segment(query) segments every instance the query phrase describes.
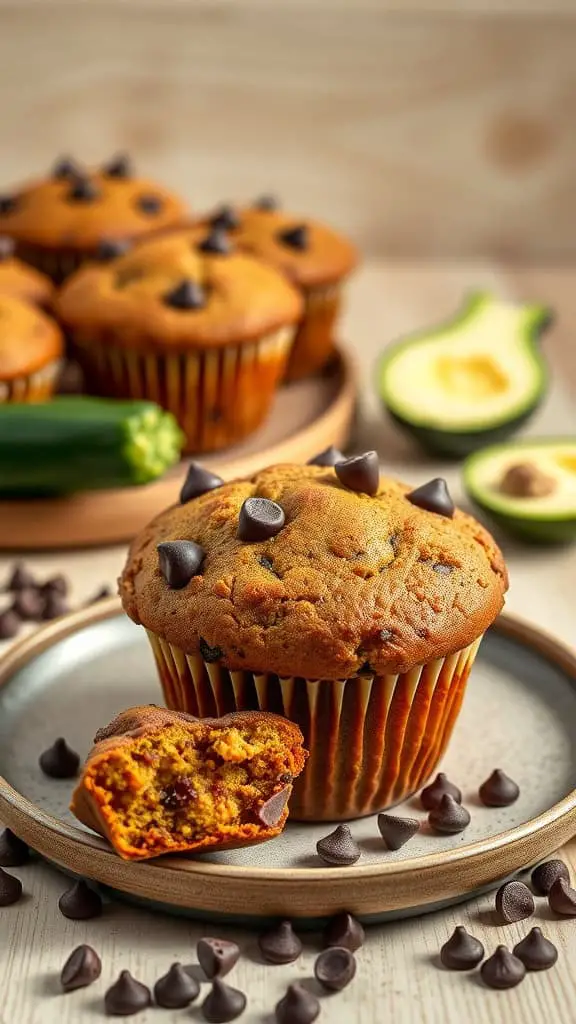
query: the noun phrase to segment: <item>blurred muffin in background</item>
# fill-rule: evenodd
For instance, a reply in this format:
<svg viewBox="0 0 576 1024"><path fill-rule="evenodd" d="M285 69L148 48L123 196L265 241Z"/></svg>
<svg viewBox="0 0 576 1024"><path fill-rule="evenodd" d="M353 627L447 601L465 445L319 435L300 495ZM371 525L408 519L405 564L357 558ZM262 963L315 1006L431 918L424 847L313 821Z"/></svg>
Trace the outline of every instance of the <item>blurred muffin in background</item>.
<svg viewBox="0 0 576 1024"><path fill-rule="evenodd" d="M287 362L296 323L303 312L301 295L275 268L237 249L223 230L200 226L163 234L140 244L121 257L82 268L64 286L57 300L57 310L68 332L74 352L85 373L88 389L99 395L151 399L174 413L187 437L187 450L198 452L215 450L238 442L258 428L266 416Z"/></svg>
<svg viewBox="0 0 576 1024"><path fill-rule="evenodd" d="M52 302L55 291L54 285L50 278L22 261L14 255L15 247L14 241L6 236L0 236L0 294L12 296L42 308L49 308Z"/></svg>
<svg viewBox="0 0 576 1024"><path fill-rule="evenodd" d="M342 300L343 284L358 262L358 254L350 242L331 228L312 219L300 217L280 210L272 196L264 196L249 207L223 206L206 219L214 226L221 226L229 233L239 247L266 261L283 273L301 292L304 302L303 312L296 333L286 375L288 380L297 380L311 375L322 369L334 351L335 331Z"/></svg>
<svg viewBox="0 0 576 1024"><path fill-rule="evenodd" d="M51 397L58 374L64 349L63 336L56 322L43 312L13 296L0 294L0 402L34 402L43 401Z"/></svg>
<svg viewBox="0 0 576 1024"><path fill-rule="evenodd" d="M0 196L0 234L8 235L15 241L17 256L48 274L58 284L84 262L97 254L101 246L141 237L152 231L179 223L186 211L186 205L181 199L158 184L135 176L130 159L124 155L119 155L97 170L88 171L69 158L59 159L48 177L24 185Z"/></svg>

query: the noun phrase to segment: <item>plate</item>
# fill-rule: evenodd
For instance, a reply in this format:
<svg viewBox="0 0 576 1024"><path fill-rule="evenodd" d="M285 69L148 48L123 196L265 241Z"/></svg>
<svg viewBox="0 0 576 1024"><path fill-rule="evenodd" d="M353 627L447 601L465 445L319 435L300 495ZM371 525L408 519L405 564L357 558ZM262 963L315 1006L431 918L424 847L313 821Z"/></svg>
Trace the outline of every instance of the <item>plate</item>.
<svg viewBox="0 0 576 1024"><path fill-rule="evenodd" d="M121 861L104 840L77 824L67 808L71 782L46 779L38 768L38 754L61 734L82 754L87 754L96 728L133 703L158 702L160 691L144 631L124 617L115 598L52 623L7 652L0 670L0 817L34 848L66 871L83 875L134 898L144 899L196 917L217 916L246 924L286 915L310 927L345 907L367 921L418 913L478 893L551 853L576 833L576 656L558 642L511 616L502 616L484 640L444 768L461 789L473 821L464 834L438 837L425 828L396 854L385 851L373 816L350 826L363 851L360 861L350 868L327 868L315 854L315 841L331 829L325 825L290 824L281 837L251 849L186 858L181 856L134 864ZM521 797L511 808L487 809L477 799L478 786L496 766L505 769L521 786ZM397 812L426 819L414 797Z"/></svg>
<svg viewBox="0 0 576 1024"><path fill-rule="evenodd" d="M128 541L157 514L176 501L187 472L189 459L184 459L160 480L145 486L80 493L66 498L0 501L0 534L3 548L10 550L64 548L110 544ZM356 401L356 380L350 357L339 350L329 368L320 376L284 386L278 392L271 413L263 426L243 443L223 452L211 454L203 460L225 480L250 474L264 466L282 462L303 462L330 445L344 447L348 438Z"/></svg>

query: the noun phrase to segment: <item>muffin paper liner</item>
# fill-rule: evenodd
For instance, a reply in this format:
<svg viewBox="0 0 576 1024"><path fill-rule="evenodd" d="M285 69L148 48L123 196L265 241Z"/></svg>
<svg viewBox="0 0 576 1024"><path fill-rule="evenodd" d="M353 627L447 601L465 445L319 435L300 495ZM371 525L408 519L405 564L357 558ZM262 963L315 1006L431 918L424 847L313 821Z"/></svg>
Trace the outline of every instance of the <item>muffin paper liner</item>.
<svg viewBox="0 0 576 1024"><path fill-rule="evenodd" d="M60 371L61 364L58 360L50 363L38 370L30 374L6 380L0 380L0 403L14 402L19 403L31 403L44 401L52 397Z"/></svg>
<svg viewBox="0 0 576 1024"><path fill-rule="evenodd" d="M75 334L72 339L74 354L84 371L88 388L96 394L121 398L147 399L156 402L175 415L186 436L186 450L192 452L209 452L235 444L256 430L266 418L285 367L294 332L292 327L284 327L256 341L236 346L167 354L126 349L108 334L106 338ZM142 348L147 344L143 337Z"/></svg>
<svg viewBox="0 0 576 1024"><path fill-rule="evenodd" d="M297 328L285 377L286 381L294 381L313 375L325 366L335 351L335 325L341 305L342 284L303 289L305 304L303 316Z"/></svg>
<svg viewBox="0 0 576 1024"><path fill-rule="evenodd" d="M56 251L49 250L26 243L17 243L17 254L19 258L46 274L57 284L61 283L87 261L94 258L94 250L85 251L60 249Z"/></svg>
<svg viewBox="0 0 576 1024"><path fill-rule="evenodd" d="M458 652L402 674L378 675L363 674L344 680L316 680L227 670L216 663L206 663L199 654L190 656L148 630L167 706L201 717L218 716L237 710L265 710L281 714L300 725L310 755L303 775L296 781L289 809L292 819L319 821L348 820L375 813L400 802L422 787L439 763L449 740L462 703L468 677L482 638Z"/></svg>

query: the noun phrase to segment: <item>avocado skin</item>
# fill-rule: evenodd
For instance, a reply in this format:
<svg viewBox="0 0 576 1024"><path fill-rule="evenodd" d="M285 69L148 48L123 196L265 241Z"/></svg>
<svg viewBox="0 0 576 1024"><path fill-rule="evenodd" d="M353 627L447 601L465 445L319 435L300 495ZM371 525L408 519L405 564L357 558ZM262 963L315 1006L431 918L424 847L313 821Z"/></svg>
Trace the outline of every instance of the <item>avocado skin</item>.
<svg viewBox="0 0 576 1024"><path fill-rule="evenodd" d="M508 516L494 511L480 502L477 497L467 488L468 498L488 517L504 531L528 543L539 545L558 545L567 544L576 541L576 517L562 520L543 520L526 519L515 516Z"/></svg>
<svg viewBox="0 0 576 1024"><path fill-rule="evenodd" d="M527 423L540 405L545 395L544 387L536 401L518 416L495 427L472 432L443 431L433 428L414 425L387 408L387 412L392 421L412 436L427 453L457 461L487 446L505 441Z"/></svg>

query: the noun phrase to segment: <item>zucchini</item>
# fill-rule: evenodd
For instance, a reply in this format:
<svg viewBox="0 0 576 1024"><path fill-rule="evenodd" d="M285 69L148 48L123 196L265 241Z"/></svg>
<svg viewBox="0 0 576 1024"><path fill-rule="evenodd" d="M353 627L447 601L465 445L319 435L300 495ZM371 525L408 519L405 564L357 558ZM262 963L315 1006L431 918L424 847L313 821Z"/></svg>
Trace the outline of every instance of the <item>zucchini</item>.
<svg viewBox="0 0 576 1024"><path fill-rule="evenodd" d="M175 418L150 401L121 401L80 396L64 396L45 403L32 404L0 403L0 497L30 497L68 494L74 492L145 484L156 479L179 460L184 438Z"/></svg>

